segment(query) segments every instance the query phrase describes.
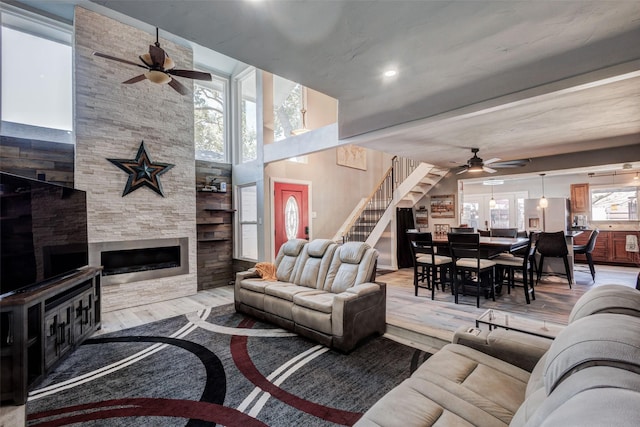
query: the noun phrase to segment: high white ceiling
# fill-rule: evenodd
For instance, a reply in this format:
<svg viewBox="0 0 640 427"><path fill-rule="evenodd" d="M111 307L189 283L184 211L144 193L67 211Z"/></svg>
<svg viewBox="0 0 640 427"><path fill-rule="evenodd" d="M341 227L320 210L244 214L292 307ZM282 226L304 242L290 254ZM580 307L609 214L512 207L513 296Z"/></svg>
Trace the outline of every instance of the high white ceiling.
<svg viewBox="0 0 640 427"><path fill-rule="evenodd" d="M340 138L376 149L448 167L465 162L471 155L469 149L477 146L483 159L498 157L504 160L528 158L640 143L640 1L498 1L306 0L164 1L92 0L99 4L231 57L315 89L339 100ZM385 79L381 73L392 66L399 72L395 78ZM632 154L639 161L640 153Z"/></svg>

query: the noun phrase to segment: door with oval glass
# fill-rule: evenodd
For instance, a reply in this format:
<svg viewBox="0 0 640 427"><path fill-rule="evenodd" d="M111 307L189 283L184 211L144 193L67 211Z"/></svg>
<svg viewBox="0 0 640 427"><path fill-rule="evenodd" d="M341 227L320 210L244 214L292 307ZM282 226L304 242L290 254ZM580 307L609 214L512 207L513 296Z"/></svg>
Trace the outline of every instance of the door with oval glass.
<svg viewBox="0 0 640 427"><path fill-rule="evenodd" d="M308 185L304 184L297 184L281 182L275 182L274 187L274 212L275 254L277 254L281 246L288 240L294 238L309 239L308 212Z"/></svg>

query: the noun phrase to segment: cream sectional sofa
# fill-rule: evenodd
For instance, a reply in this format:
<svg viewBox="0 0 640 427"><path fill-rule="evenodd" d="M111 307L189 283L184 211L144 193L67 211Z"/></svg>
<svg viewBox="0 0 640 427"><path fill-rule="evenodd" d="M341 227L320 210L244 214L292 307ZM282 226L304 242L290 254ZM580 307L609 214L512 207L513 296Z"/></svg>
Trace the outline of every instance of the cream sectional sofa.
<svg viewBox="0 0 640 427"><path fill-rule="evenodd" d="M388 393L363 415L355 426L484 426L489 427L504 426L519 427L552 426L565 427L576 426L640 426L640 290L616 285L607 285L590 290L579 299L569 316L569 324L553 341L503 329L480 332L474 328L463 328L456 332L453 344L449 344L433 355L407 379Z"/></svg>
<svg viewBox="0 0 640 427"><path fill-rule="evenodd" d="M386 285L374 282L378 252L362 242L350 242L340 245L328 239L317 239L310 242L294 238L282 246L275 261L277 280L264 280L257 275L255 269L237 273L235 282L234 297L236 310L268 321L329 346L345 352L352 350L358 342L372 334L381 334L385 333Z"/></svg>

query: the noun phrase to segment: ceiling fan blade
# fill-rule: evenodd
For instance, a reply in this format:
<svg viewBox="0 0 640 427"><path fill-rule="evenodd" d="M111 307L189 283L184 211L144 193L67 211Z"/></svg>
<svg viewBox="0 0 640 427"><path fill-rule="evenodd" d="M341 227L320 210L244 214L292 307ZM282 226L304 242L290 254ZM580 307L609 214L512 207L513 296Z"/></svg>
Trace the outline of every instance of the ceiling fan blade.
<svg viewBox="0 0 640 427"><path fill-rule="evenodd" d="M491 159L490 159L486 161L484 161L484 164L487 165L497 162L501 160L500 158L493 158Z"/></svg>
<svg viewBox="0 0 640 427"><path fill-rule="evenodd" d="M126 84L131 84L136 83L140 81L145 80L146 78L144 74L142 74L125 81L121 83Z"/></svg>
<svg viewBox="0 0 640 427"><path fill-rule="evenodd" d="M149 53L154 67L163 68L165 60L165 51L161 48L157 46L153 45L149 45Z"/></svg>
<svg viewBox="0 0 640 427"><path fill-rule="evenodd" d="M483 168L484 172L491 173L496 173L497 171L497 170L490 168L486 166L483 166Z"/></svg>
<svg viewBox="0 0 640 427"><path fill-rule="evenodd" d="M165 71L169 74L187 78L201 80L211 81L212 77L210 73L189 70L175 69Z"/></svg>
<svg viewBox="0 0 640 427"><path fill-rule="evenodd" d="M143 65L127 60L111 56L111 55L104 54L99 52L93 52L93 55L104 58L112 60L131 65L147 69L145 68L148 68Z"/></svg>
<svg viewBox="0 0 640 427"><path fill-rule="evenodd" d="M189 90L183 85L175 79L172 78L169 82L169 86L170 86L178 92L183 95L189 94Z"/></svg>
<svg viewBox="0 0 640 427"><path fill-rule="evenodd" d="M459 175L465 173L468 171L468 168L465 168L460 171L455 174Z"/></svg>
<svg viewBox="0 0 640 427"><path fill-rule="evenodd" d="M512 168L523 167L530 163L532 159L517 159L519 160L514 160L494 163L494 164L490 165L495 168Z"/></svg>

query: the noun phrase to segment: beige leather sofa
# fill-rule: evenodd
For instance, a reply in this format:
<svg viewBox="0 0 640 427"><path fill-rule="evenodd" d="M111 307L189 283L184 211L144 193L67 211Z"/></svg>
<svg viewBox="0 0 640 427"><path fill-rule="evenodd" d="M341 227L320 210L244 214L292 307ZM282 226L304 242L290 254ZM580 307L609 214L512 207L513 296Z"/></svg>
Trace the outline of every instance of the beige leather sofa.
<svg viewBox="0 0 640 427"><path fill-rule="evenodd" d="M372 334L381 334L385 333L386 285L374 282L378 251L361 242L351 242L339 245L328 239L319 239L309 242L294 238L282 246L275 261L277 281L262 280L253 269L236 275L234 294L236 310L268 321L329 346L345 352L352 350L358 342Z"/></svg>
<svg viewBox="0 0 640 427"><path fill-rule="evenodd" d="M457 330L454 341L433 355L407 379L387 394L363 415L355 426L488 426L532 427L537 426L640 426L640 291L624 286L605 285L585 293L573 308L568 325L553 341L503 329L479 333L474 328Z"/></svg>

